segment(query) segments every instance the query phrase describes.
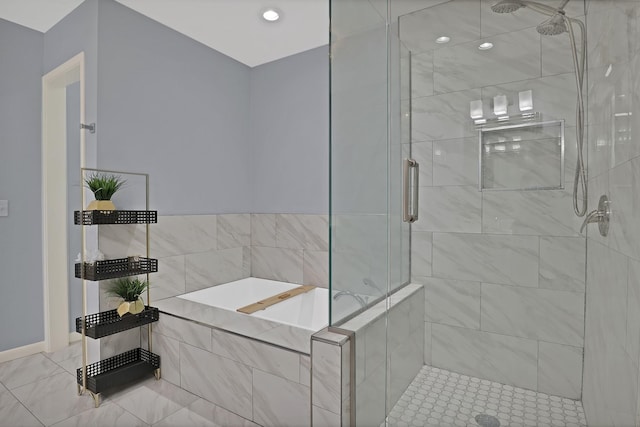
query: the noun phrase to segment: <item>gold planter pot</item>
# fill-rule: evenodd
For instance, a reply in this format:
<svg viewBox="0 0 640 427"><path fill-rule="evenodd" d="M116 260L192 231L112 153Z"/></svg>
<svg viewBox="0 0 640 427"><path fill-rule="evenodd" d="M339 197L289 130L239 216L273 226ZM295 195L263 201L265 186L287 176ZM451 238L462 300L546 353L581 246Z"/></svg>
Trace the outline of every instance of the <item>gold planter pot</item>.
<svg viewBox="0 0 640 427"><path fill-rule="evenodd" d="M128 313L137 314L143 311L145 307L143 300L139 299L135 301L124 301L118 306L117 311L120 317L121 317Z"/></svg>
<svg viewBox="0 0 640 427"><path fill-rule="evenodd" d="M117 209L111 200L94 200L88 205L87 210L112 211Z"/></svg>

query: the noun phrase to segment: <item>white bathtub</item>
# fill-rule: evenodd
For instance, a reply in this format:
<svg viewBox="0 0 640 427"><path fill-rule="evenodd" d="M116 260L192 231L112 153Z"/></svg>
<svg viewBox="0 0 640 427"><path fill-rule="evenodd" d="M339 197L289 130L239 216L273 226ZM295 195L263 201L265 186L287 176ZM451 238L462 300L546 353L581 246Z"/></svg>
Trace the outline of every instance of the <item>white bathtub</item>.
<svg viewBox="0 0 640 427"><path fill-rule="evenodd" d="M179 298L235 312L239 308L243 307L274 295L296 288L301 285L251 277L177 296ZM254 317L277 322L315 332L327 326L329 322L328 290L324 288L316 288L311 291L298 295L250 315Z"/></svg>

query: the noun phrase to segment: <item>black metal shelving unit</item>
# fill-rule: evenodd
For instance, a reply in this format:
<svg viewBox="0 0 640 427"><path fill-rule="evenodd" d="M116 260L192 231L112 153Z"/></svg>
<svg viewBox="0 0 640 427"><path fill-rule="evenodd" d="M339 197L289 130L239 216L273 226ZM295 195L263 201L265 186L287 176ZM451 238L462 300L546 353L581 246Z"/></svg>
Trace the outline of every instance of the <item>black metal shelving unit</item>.
<svg viewBox="0 0 640 427"><path fill-rule="evenodd" d="M141 313L119 316L116 309L92 314L86 314L87 281L98 281L122 277L146 274L149 281L149 274L158 271L158 260L149 257L149 224L157 223L157 211L148 210L149 180L147 174L103 170L86 168L82 168L82 178L87 171L143 176L146 184L146 210L83 210L74 212L74 224L82 226L83 255L86 250L85 246L87 239L84 226L102 225L143 224L146 228L146 256L132 256L125 258L111 259L87 263L83 257L80 263L75 263L75 277L82 279L83 303L83 316L76 318L76 329L82 336L82 366L77 369L77 382L79 395L88 390L94 400L96 408L100 405L102 392L146 377L151 374L160 379L160 356L152 352L151 324L159 320L159 309L150 306L150 289L147 287L147 299L145 308ZM91 364L87 364L87 337L97 339L142 326L148 326L148 349L139 347ZM85 205L83 189L82 204Z"/></svg>
<svg viewBox="0 0 640 427"><path fill-rule="evenodd" d="M92 281L97 281L143 274L158 272L158 263L157 259L146 258L142 257L129 257L124 258L96 261L92 263L84 263L84 270L79 262L75 264L75 278L83 278Z"/></svg>
<svg viewBox="0 0 640 427"><path fill-rule="evenodd" d="M112 211L92 210L91 211L83 210L83 211L74 211L74 225L93 225L124 224L148 224L157 223L157 211L139 210L116 210Z"/></svg>
<svg viewBox="0 0 640 427"><path fill-rule="evenodd" d="M145 377L160 369L160 356L141 348L136 348L131 350L86 366L87 371L86 388L94 394L99 394L103 391L135 381ZM78 385L82 382L83 376L82 372L83 368L77 368L77 375Z"/></svg>
<svg viewBox="0 0 640 427"><path fill-rule="evenodd" d="M96 339L155 322L159 319L159 308L146 306L142 312L137 314L126 314L120 317L116 310L110 310L85 316L85 335L91 338ZM76 318L76 331L82 334L82 317Z"/></svg>

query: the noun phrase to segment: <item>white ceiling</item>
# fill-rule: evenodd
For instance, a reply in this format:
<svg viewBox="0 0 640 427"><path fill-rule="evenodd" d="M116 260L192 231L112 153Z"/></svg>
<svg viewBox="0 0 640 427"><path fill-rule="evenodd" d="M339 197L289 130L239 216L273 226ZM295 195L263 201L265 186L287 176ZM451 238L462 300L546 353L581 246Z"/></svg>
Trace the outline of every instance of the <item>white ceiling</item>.
<svg viewBox="0 0 640 427"><path fill-rule="evenodd" d="M328 44L329 24L329 0L116 0L120 3L241 62L252 67L320 46ZM80 4L84 0L0 0L0 17L44 33ZM261 12L268 7L274 7L281 11L282 19L275 23L268 23L261 19Z"/></svg>

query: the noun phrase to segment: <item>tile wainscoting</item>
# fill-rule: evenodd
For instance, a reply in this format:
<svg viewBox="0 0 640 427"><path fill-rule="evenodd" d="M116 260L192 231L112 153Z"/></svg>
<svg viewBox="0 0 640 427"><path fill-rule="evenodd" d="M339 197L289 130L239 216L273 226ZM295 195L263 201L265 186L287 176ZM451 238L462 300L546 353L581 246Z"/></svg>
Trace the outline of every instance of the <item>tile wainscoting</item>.
<svg viewBox="0 0 640 427"><path fill-rule="evenodd" d="M158 272L150 275L152 303L186 293L252 276L301 284L310 284L323 287L328 287L328 216L305 214L221 214L210 215L159 216L157 224L150 225L150 257L158 259ZM146 254L146 237L144 225L102 225L98 230L99 247L107 259ZM139 346L140 334L137 329L100 339L100 357L105 358ZM101 284L100 289L100 311L117 307L119 300L106 294L107 284Z"/></svg>
<svg viewBox="0 0 640 427"><path fill-rule="evenodd" d="M310 425L310 358L308 354L296 352L166 314L162 314L153 332L154 351L160 355L162 362L162 375L164 379L216 405L263 426L289 426L294 427Z"/></svg>
<svg viewBox="0 0 640 427"><path fill-rule="evenodd" d="M294 214L222 214L212 215L160 216L157 223L150 227L150 256L159 259L159 271L151 276L153 299L158 300L252 276L261 278L328 287L328 215ZM99 247L107 258L114 258L146 254L144 226L118 226L101 226L99 230Z"/></svg>

